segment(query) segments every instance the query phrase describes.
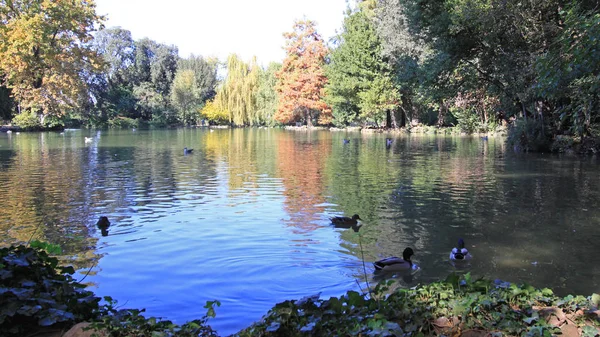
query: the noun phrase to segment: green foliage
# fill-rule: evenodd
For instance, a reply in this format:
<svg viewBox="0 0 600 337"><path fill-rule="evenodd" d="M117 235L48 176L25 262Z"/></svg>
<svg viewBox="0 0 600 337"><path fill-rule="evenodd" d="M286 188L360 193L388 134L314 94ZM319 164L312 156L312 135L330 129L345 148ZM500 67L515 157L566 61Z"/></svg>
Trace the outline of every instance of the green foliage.
<svg viewBox="0 0 600 337"><path fill-rule="evenodd" d="M201 116L206 119L211 123L219 125L223 125L227 124L229 119L229 115L227 111L219 108L219 106L212 101L208 101L202 109L201 112Z"/></svg>
<svg viewBox="0 0 600 337"><path fill-rule="evenodd" d="M391 67L384 59L382 51L382 45L373 23L365 11L361 10L353 13L349 13L345 19L342 33L337 37L336 47L332 50L326 72L329 80L326 89L326 102L333 108L334 124L339 125L346 125L357 120L363 121L380 122L384 120L388 111L396 109L400 102L400 94L392 79Z"/></svg>
<svg viewBox="0 0 600 337"><path fill-rule="evenodd" d="M131 66L134 62L135 46L130 31L119 27L112 27L100 30L96 33L91 45L93 49L99 53L104 59L107 65L104 75L107 77L109 83L115 85L126 85L131 82L133 74Z"/></svg>
<svg viewBox="0 0 600 337"><path fill-rule="evenodd" d="M23 336L40 326L58 325L62 326L94 318L98 306L99 298L95 297L92 292L84 290L85 286L78 283L71 276L74 272L73 267L59 267L57 259L48 255L42 248L49 248L54 251L56 247L37 242L32 242L32 247L19 246L0 249L0 301L2 305L0 312L0 336Z"/></svg>
<svg viewBox="0 0 600 337"><path fill-rule="evenodd" d="M557 40L556 47L550 50L539 59L536 65L539 81L536 86L537 92L540 96L549 100L555 107L554 112L559 124L559 130L565 130L575 136L600 136L594 132L600 122L598 114L600 110L600 66L598 62L600 58L600 14L586 13L581 11L580 6L575 5L568 10L559 12L564 20L564 28Z"/></svg>
<svg viewBox="0 0 600 337"><path fill-rule="evenodd" d="M256 97L256 119L258 124L272 126L276 125L275 116L279 102L279 98L276 89L276 82L277 84L276 73L282 68L280 63L271 62L266 69L261 71L259 75L259 82Z"/></svg>
<svg viewBox="0 0 600 337"><path fill-rule="evenodd" d="M167 337L171 336L188 337L208 337L217 336L216 332L207 324L208 318L215 318L215 313L214 306L220 306L220 301L208 301L204 307L207 309L207 314L200 319L188 322L180 326L167 320L161 320L154 317L146 318L141 314L146 310L128 309L116 309L117 302L109 297L103 298L107 304L102 307L100 318L91 325L93 329L106 331L113 337L148 336L156 336Z"/></svg>
<svg viewBox="0 0 600 337"><path fill-rule="evenodd" d="M136 119L129 118L125 117L116 117L108 121L108 125L110 128L123 129L130 129L139 127L139 121Z"/></svg>
<svg viewBox="0 0 600 337"><path fill-rule="evenodd" d="M16 126L20 127L24 130L37 130L41 129L42 125L41 124L40 119L37 113L31 110L27 110L22 112L23 113L18 114L13 118L12 123Z"/></svg>
<svg viewBox="0 0 600 337"><path fill-rule="evenodd" d="M543 121L539 120L525 119L519 119L509 128L507 138L507 144L516 151L522 151L526 152L531 151L549 151L551 148L552 137L549 127L544 125Z"/></svg>
<svg viewBox="0 0 600 337"><path fill-rule="evenodd" d="M190 55L189 58L179 60L177 71L190 70L193 72L195 81L194 85L197 89L199 93L199 98L202 103L213 98L216 93L217 76L218 60L210 58L206 59L201 56Z"/></svg>
<svg viewBox="0 0 600 337"><path fill-rule="evenodd" d="M258 83L261 70L254 57L248 65L235 54L228 55L227 66L227 76L220 87L218 88L214 102L217 111L227 111L229 115L229 122L237 126L256 125L259 120L255 117L256 111L256 98L258 87Z"/></svg>
<svg viewBox="0 0 600 337"><path fill-rule="evenodd" d="M108 126L108 121L117 117L124 117L148 121L153 120L156 125L165 125L177 123L177 116L171 113L171 88L175 75L179 58L175 47L164 45L148 39L133 41L130 32L121 28L108 28L100 31L92 44L93 49L102 55L107 69L99 74L84 72L84 76L90 89L86 109L82 116L86 123L94 126L103 127Z"/></svg>
<svg viewBox="0 0 600 337"><path fill-rule="evenodd" d="M215 60L205 60L201 57L191 56L187 59L183 59L179 61L178 68L171 87L171 103L177 109L179 120L186 125L197 124L197 120L199 116L199 111L208 99L212 98L215 94L217 63Z"/></svg>
<svg viewBox="0 0 600 337"><path fill-rule="evenodd" d="M472 133L476 132L480 129L481 123L480 119L473 107L464 108L458 107L452 107L450 110L452 114L457 120L457 125L462 132L468 133Z"/></svg>
<svg viewBox="0 0 600 337"><path fill-rule="evenodd" d="M560 331L557 327L549 324L542 318L541 309L550 308L560 310L564 313L573 313L580 309L590 308L587 298L569 296L562 298L555 296L550 289L537 289L527 285L518 285L500 281L474 280L469 273L461 276L452 273L445 282L438 282L409 289L397 289L390 293L389 288L393 282L380 283L373 292L373 298L368 298L352 290L345 295L324 300L316 298L307 298L296 301L287 301L277 304L261 321L238 333L240 337L259 336L374 336L407 335L417 336L430 335L453 335L469 329L491 332L499 332L503 335L522 336L538 333L545 336ZM588 321L580 323L588 331L592 333L600 323Z"/></svg>
<svg viewBox="0 0 600 337"><path fill-rule="evenodd" d="M36 240L33 241L29 243L31 248L35 248L43 250L52 255L60 255L62 252L60 245L54 244L49 243Z"/></svg>
<svg viewBox="0 0 600 337"><path fill-rule="evenodd" d="M171 91L171 102L178 112L180 121L187 125L195 124L198 116L198 112L201 102L201 93L195 82L194 70L186 69L184 70L179 70L174 79Z"/></svg>

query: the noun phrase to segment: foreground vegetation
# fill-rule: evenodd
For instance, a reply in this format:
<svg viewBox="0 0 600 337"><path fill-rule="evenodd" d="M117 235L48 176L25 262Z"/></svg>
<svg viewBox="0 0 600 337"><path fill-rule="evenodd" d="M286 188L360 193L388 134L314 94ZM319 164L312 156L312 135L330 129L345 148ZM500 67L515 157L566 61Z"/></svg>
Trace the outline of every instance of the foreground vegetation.
<svg viewBox="0 0 600 337"><path fill-rule="evenodd" d="M453 274L443 281L408 289L391 289L394 281L382 282L368 295L350 291L345 295L324 300L313 297L279 303L259 322L237 333L238 336L396 336L453 335L482 336L486 335L533 336L548 336L560 333L566 336L600 336L600 295L594 294L589 297L576 296L556 297L550 289L537 289L527 285L518 285L500 281L472 280L470 274L460 276ZM116 309L114 301L105 297L105 304L72 277L74 271L72 267L59 267L57 259L48 255L44 249L54 249L36 241L31 247L15 246L0 249L0 336L24 336L43 331L64 331L77 322L88 321L93 329L110 336L217 336L208 323L208 319L215 316L215 306L219 305L218 301L206 303L207 316L180 326L170 322L142 316L143 310Z"/></svg>

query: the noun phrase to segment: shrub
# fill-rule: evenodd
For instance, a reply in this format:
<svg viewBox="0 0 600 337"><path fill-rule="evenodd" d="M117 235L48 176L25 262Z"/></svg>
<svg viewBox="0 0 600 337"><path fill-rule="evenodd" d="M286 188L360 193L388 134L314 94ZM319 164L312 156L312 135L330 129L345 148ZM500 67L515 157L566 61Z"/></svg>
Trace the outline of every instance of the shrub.
<svg viewBox="0 0 600 337"><path fill-rule="evenodd" d="M21 129L29 131L42 129L42 125L38 116L35 112L29 111L25 111L17 115L12 119L12 124L21 128Z"/></svg>
<svg viewBox="0 0 600 337"><path fill-rule="evenodd" d="M137 128L139 125L138 121L139 120L126 117L116 117L114 118L109 120L108 124L110 128L115 128L126 129Z"/></svg>
<svg viewBox="0 0 600 337"><path fill-rule="evenodd" d="M93 318L98 307L99 298L94 296L92 292L84 290L85 286L78 283L71 276L76 271L71 267L58 267L58 259L51 257L42 249L22 246L14 246L0 249L0 302L2 306L0 313L0 336L24 336L28 332L38 329L42 326L67 326L72 323Z"/></svg>
<svg viewBox="0 0 600 337"><path fill-rule="evenodd" d="M513 125L509 128L507 138L507 144L517 151L522 151L526 152L531 151L550 151L552 138L550 128L544 125L540 119L521 119L515 121Z"/></svg>

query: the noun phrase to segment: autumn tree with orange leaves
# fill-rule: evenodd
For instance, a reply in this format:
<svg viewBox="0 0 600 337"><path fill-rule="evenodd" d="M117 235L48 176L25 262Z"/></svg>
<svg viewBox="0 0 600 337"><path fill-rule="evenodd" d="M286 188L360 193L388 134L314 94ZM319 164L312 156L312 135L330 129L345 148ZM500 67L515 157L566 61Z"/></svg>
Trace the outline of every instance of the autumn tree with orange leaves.
<svg viewBox="0 0 600 337"><path fill-rule="evenodd" d="M327 82L324 69L325 59L328 51L321 36L316 32L314 21L297 21L294 25L293 32L284 34L286 41L285 47L287 54L280 71L276 74L277 80L277 91L279 95L279 103L275 119L282 123L288 123L304 119L308 126L312 126L314 117L318 117L318 124L329 124L332 120L330 107L323 100L325 86Z"/></svg>
<svg viewBox="0 0 600 337"><path fill-rule="evenodd" d="M91 0L30 0L16 1L0 0L0 84L10 89L14 98L21 108L27 109L34 113L43 113L41 117L51 114L62 115L66 110L77 107L82 99L88 95L87 89L81 76L83 72L100 71L104 65L100 55L90 49L88 45L93 38L92 33L100 28L104 18L95 12L95 2Z"/></svg>

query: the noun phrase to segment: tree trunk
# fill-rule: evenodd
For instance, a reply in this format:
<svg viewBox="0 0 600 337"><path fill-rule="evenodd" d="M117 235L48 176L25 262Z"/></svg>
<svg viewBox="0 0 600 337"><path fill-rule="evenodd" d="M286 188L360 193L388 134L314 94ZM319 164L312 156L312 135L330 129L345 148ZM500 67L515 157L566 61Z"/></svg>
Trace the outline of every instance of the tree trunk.
<svg viewBox="0 0 600 337"><path fill-rule="evenodd" d="M309 108L305 108L305 114L307 123L307 127L311 127L313 126L312 122L312 118L311 111Z"/></svg>
<svg viewBox="0 0 600 337"><path fill-rule="evenodd" d="M441 100L439 104L438 114L437 121L437 125L438 127L442 127L444 125L445 119L446 114L447 110L446 106L443 100Z"/></svg>
<svg viewBox="0 0 600 337"><path fill-rule="evenodd" d="M408 115L404 109L398 109L398 116L400 120L396 127L405 127L407 123Z"/></svg>
<svg viewBox="0 0 600 337"><path fill-rule="evenodd" d="M412 102L408 93L404 92L406 93L402 93L401 98L401 104L402 102L400 109L398 109L398 115L397 119L399 120L399 124L398 127L405 127L407 123L411 121L412 119L412 114L413 116L412 109L413 109Z"/></svg>
<svg viewBox="0 0 600 337"><path fill-rule="evenodd" d="M390 111L391 117L391 127L395 129L399 128L398 127L398 124L397 119L398 109L394 109Z"/></svg>
<svg viewBox="0 0 600 337"><path fill-rule="evenodd" d="M387 128L391 128L392 126L392 114L390 110L387 110L386 113L386 120L385 127Z"/></svg>

